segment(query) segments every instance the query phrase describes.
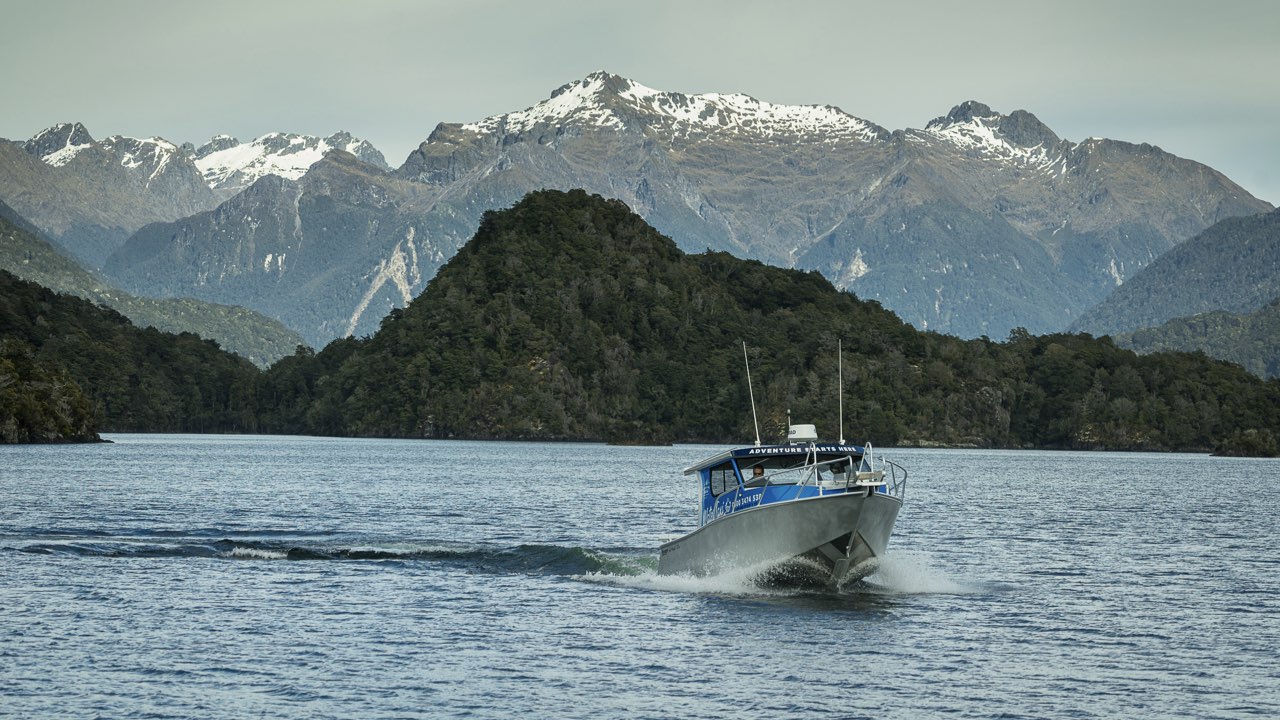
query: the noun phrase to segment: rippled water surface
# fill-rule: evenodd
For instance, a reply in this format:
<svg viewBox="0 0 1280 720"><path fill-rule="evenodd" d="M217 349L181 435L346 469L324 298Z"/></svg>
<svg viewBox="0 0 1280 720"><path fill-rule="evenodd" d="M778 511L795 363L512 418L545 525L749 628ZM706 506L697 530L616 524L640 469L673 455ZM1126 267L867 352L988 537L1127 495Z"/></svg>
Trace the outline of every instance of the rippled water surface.
<svg viewBox="0 0 1280 720"><path fill-rule="evenodd" d="M118 435L110 446L0 447L0 715L66 717L870 717L1280 717L1280 462L1203 456L917 450L886 452L912 471L907 499L887 557L877 574L838 593L759 588L745 575L701 580L655 576L657 545L693 527L696 489L678 470L720 448L239 437Z"/></svg>

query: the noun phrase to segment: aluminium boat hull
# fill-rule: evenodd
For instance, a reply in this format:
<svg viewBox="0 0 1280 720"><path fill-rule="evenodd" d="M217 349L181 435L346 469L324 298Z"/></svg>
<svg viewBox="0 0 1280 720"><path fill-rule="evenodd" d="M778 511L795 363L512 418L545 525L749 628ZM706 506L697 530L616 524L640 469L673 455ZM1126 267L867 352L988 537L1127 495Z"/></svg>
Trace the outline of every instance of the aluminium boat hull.
<svg viewBox="0 0 1280 720"><path fill-rule="evenodd" d="M869 574L875 567L871 560L884 554L902 503L901 499L885 493L854 491L768 504L723 516L694 532L661 546L658 571L662 575L687 574L697 576L713 575L736 568L751 567L769 571L771 577L785 581L792 578L818 580L832 586Z"/></svg>

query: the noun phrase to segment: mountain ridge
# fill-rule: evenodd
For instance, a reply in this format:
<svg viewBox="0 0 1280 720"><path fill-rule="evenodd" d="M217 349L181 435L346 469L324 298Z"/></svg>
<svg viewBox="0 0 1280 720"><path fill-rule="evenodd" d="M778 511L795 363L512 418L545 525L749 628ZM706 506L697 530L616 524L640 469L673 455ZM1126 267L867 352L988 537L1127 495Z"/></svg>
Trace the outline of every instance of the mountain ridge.
<svg viewBox="0 0 1280 720"><path fill-rule="evenodd" d="M1062 329L1151 260L1222 218L1270 209L1215 170L1147 145L1097 139L1070 143L1024 109L1004 115L977 101L964 102L920 129L888 130L831 106L783 106L738 94L661 92L603 71L563 85L533 107L466 123L440 123L400 166L372 184L368 178L378 167L339 162L315 164L292 186L259 187L257 205L232 197L244 220L215 223L193 216L145 231L148 254L122 246L109 266L115 281L140 294L158 294L159 286L219 302L241 302L267 314L307 323L295 327L317 345L344 333L376 330L376 308L401 307L469 236L484 211L511 206L533 188L581 189L622 200L688 251L712 248L786 267L817 269L841 287L880 301L917 327L963 335L1002 337L1015 326L1046 333ZM298 244L276 239L259 248L260 231L286 217L303 233ZM331 266L304 258L310 233L323 235ZM333 238L336 226L347 228L345 246ZM302 265L278 264L282 250ZM256 280L247 274L251 267L263 267Z"/></svg>

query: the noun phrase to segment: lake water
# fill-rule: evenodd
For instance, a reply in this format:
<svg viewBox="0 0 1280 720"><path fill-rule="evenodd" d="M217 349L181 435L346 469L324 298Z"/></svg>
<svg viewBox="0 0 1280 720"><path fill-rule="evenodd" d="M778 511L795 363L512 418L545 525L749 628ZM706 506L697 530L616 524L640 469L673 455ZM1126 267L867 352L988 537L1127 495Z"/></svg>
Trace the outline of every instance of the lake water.
<svg viewBox="0 0 1280 720"><path fill-rule="evenodd" d="M911 471L906 505L880 572L837 593L758 588L746 576L700 580L655 576L656 547L696 523L695 485L678 470L721 448L245 437L113 435L114 445L0 447L0 715L8 717L654 717L974 717L1225 718L1280 717L1280 462L1179 455L914 450L884 451Z"/></svg>

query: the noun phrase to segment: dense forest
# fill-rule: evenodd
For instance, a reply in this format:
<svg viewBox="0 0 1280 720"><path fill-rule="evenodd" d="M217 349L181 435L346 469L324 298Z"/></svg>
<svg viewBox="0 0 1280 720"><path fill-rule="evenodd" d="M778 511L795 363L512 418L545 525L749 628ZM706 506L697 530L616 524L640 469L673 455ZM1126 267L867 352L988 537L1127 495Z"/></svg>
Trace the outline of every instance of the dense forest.
<svg viewBox="0 0 1280 720"><path fill-rule="evenodd" d="M83 391L62 367L38 361L31 346L12 338L0 337L0 443L71 442L90 442L99 440L96 418Z"/></svg>
<svg viewBox="0 0 1280 720"><path fill-rule="evenodd" d="M1258 376L1269 378L1280 377L1280 296L1270 303L1250 313L1241 314L1219 311L1171 320L1157 327L1143 329L1113 337L1118 345L1144 353L1174 350L1195 350L1238 364Z"/></svg>
<svg viewBox="0 0 1280 720"><path fill-rule="evenodd" d="M0 308L0 337L20 339L47 368L63 369L83 390L104 431L270 432L351 436L738 442L753 438L742 345L746 341L765 440L782 438L788 410L796 422L814 422L825 435L837 434L837 341L844 341L845 437L879 444L1108 449L1209 450L1234 437L1233 450L1244 451L1280 434L1280 381L1266 381L1202 354L1162 353L1142 356L1086 335L1033 336L1016 330L1005 341L969 340L915 330L882 307L836 289L819 274L775 268L722 253L684 254L621 203L578 192L541 191L502 211L486 213L476 234L408 308L392 312L370 338L337 340L318 353L302 347L264 372L196 337L137 330L114 312L9 281Z"/></svg>
<svg viewBox="0 0 1280 720"><path fill-rule="evenodd" d="M117 312L71 295L59 294L0 270L0 374L0 392L19 387L0 406L0 423L11 422L15 430L10 436L49 440L60 439L37 430L59 415L57 403L43 402L39 387L59 383L73 408L83 407L93 420L87 431L120 431L226 432L252 429L255 387L259 373L252 363L190 333L173 334L138 328ZM89 439L84 431L66 434L65 439Z"/></svg>

